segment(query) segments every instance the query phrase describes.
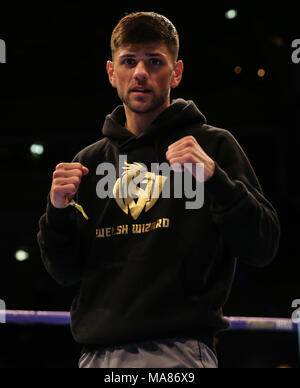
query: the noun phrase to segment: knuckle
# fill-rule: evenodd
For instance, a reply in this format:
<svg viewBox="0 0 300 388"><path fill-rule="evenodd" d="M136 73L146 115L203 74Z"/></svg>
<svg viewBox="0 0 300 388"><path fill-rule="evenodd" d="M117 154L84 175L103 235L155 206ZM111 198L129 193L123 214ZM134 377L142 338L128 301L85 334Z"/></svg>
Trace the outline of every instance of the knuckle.
<svg viewBox="0 0 300 388"><path fill-rule="evenodd" d="M188 148L193 148L194 147L194 143L193 140L189 139L187 139L185 143L185 146Z"/></svg>
<svg viewBox="0 0 300 388"><path fill-rule="evenodd" d="M82 177L83 173L82 169L76 169L76 174L75 175L80 178Z"/></svg>
<svg viewBox="0 0 300 388"><path fill-rule="evenodd" d="M191 154L193 153L194 149L193 145L189 144L187 147L186 151Z"/></svg>
<svg viewBox="0 0 300 388"><path fill-rule="evenodd" d="M73 180L75 185L79 185L81 181L80 177L76 176L73 178Z"/></svg>
<svg viewBox="0 0 300 388"><path fill-rule="evenodd" d="M55 170L52 175L53 177L53 179L55 179L59 177L59 171L57 170Z"/></svg>
<svg viewBox="0 0 300 388"><path fill-rule="evenodd" d="M72 162L72 166L74 169L81 170L82 168L82 164L78 162L74 162L73 164Z"/></svg>

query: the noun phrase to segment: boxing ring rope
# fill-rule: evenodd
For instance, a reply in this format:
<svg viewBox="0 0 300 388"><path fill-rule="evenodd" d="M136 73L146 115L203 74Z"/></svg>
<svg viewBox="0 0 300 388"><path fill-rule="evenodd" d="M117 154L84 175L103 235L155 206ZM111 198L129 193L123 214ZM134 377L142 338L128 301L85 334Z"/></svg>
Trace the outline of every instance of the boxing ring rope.
<svg viewBox="0 0 300 388"><path fill-rule="evenodd" d="M297 324L292 319L282 318L245 317L225 317L230 323L229 331L263 331L284 332L297 333L298 335L299 357L300 355L300 315L298 315L299 319ZM23 324L35 324L56 325L65 326L70 325L71 321L69 312L51 311L35 311L13 310L0 310L0 323Z"/></svg>
<svg viewBox="0 0 300 388"><path fill-rule="evenodd" d="M70 325L70 312L48 311L35 311L13 310L0 310L0 316L4 318L4 323L25 324L35 324L58 325ZM227 330L240 330L265 331L298 332L298 325L290 319L282 318L240 317L224 317L230 321L230 328Z"/></svg>

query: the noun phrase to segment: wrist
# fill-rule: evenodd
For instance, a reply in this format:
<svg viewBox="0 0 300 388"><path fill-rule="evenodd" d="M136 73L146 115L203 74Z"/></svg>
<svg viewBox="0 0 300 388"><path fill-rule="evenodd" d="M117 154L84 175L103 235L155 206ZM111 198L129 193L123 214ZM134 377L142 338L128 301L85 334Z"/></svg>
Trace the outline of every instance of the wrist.
<svg viewBox="0 0 300 388"><path fill-rule="evenodd" d="M205 181L207 181L213 177L215 173L216 165L216 164L211 158L209 162L205 168Z"/></svg>

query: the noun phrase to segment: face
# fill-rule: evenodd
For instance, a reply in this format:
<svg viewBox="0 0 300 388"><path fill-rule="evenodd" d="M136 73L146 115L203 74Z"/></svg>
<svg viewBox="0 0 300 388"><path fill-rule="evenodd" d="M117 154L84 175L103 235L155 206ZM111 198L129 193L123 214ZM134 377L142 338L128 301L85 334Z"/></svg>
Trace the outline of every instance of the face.
<svg viewBox="0 0 300 388"><path fill-rule="evenodd" d="M132 44L121 47L115 52L114 61L107 63L107 70L110 82L117 89L119 97L124 104L126 108L135 113L143 113L158 112L164 110L170 103L170 88L174 88L179 85L182 75L183 68L182 61L173 62L167 47L164 43L149 43L145 44Z"/></svg>

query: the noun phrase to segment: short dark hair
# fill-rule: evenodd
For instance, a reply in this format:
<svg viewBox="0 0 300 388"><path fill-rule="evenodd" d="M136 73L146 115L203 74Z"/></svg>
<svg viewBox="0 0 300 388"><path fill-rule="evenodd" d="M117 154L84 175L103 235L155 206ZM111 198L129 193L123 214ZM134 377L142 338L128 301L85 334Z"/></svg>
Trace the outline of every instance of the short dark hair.
<svg viewBox="0 0 300 388"><path fill-rule="evenodd" d="M164 16L153 12L138 12L136 13L131 13L123 17L118 23L114 29L111 36L111 46L112 58L116 50L120 47L128 44L132 44L154 42L161 42L165 43L175 63L178 58L179 46L179 37L176 29L172 22Z"/></svg>

